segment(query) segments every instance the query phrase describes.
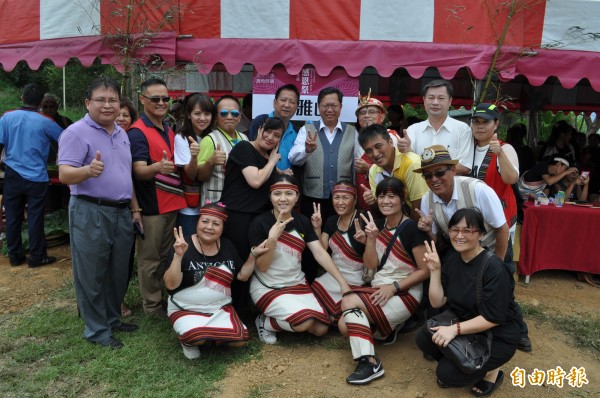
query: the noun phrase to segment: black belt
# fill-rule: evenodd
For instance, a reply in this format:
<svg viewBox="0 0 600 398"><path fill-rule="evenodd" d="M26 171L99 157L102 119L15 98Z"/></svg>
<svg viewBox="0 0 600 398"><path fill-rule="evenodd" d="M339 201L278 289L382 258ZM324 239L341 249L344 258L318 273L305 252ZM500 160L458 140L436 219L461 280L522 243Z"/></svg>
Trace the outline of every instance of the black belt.
<svg viewBox="0 0 600 398"><path fill-rule="evenodd" d="M92 203L102 206L107 206L117 208L125 208L130 206L130 200L116 201L88 196L84 195L74 195L79 199Z"/></svg>

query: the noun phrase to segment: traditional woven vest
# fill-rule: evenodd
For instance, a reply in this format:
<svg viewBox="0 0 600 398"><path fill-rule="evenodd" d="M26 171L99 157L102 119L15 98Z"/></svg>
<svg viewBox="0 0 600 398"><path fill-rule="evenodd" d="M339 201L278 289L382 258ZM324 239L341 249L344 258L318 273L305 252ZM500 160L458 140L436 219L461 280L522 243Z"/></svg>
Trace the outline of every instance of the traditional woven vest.
<svg viewBox="0 0 600 398"><path fill-rule="evenodd" d="M214 166L211 176L202 184L202 191L201 195L202 201L208 200L212 203L216 203L220 200L224 184L226 164ZM231 143L222 131L215 129L207 136L211 138L215 149L219 144L222 151L228 155L231 151L233 147ZM248 141L248 138L245 134L237 132L238 136L244 141Z"/></svg>
<svg viewBox="0 0 600 398"><path fill-rule="evenodd" d="M504 183L497 167L490 167L490 165L497 165L497 155L488 149L480 167L477 170L477 175L473 175L476 168L473 167L472 176L483 181L495 191L501 201L507 224L510 228L516 221L517 217L517 206L514 191L511 185ZM505 144L504 142L500 141L501 145Z"/></svg>
<svg viewBox="0 0 600 398"><path fill-rule="evenodd" d="M162 214L181 209L187 206L183 194L179 172L177 169L176 171L167 175L158 173L154 178L154 182L159 213ZM163 157L163 151L166 151L168 158L173 162L174 134L170 127L167 132L169 140L169 146L165 141L161 135L157 132L155 127L146 125L140 117L131 127L139 129L144 135L148 142L150 160L149 164L160 162Z"/></svg>
<svg viewBox="0 0 600 398"><path fill-rule="evenodd" d="M354 160L354 147L357 133L354 127L346 123L342 123L343 133L336 133L333 142L330 144L324 132L320 131L320 122L313 124L305 124L306 130L312 134L318 131L319 143L316 150L310 156L304 165L303 188L303 193L307 196L315 198L326 199L330 197L333 187L339 179L353 180L354 174L353 170Z"/></svg>
<svg viewBox="0 0 600 398"><path fill-rule="evenodd" d="M476 207L475 194L475 188L476 184L483 184L485 183L475 178L459 176L454 178L454 183L458 193L458 209ZM429 200L429 208L434 210L433 216L439 230L447 237L448 235L448 224L449 220L443 211L442 204L433 201L433 193L430 191ZM495 249L496 235L496 230L484 220L484 224L486 232L481 241L481 245L489 250L493 251Z"/></svg>

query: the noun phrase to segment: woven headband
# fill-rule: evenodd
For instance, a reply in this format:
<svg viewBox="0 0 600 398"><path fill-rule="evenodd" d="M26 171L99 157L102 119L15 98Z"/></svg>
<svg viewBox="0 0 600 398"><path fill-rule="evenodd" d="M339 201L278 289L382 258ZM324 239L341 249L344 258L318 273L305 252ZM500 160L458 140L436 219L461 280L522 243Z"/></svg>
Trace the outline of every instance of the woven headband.
<svg viewBox="0 0 600 398"><path fill-rule="evenodd" d="M200 212L200 216L204 215L208 216L212 216L220 219L227 222L228 216L224 211L220 211L212 208L201 208L199 214Z"/></svg>
<svg viewBox="0 0 600 398"><path fill-rule="evenodd" d="M270 186L270 192L272 192L275 190L292 190L299 193L299 189L296 185L287 183L277 183Z"/></svg>
<svg viewBox="0 0 600 398"><path fill-rule="evenodd" d="M333 191L334 195L336 193L347 193L353 195L355 198L357 195L357 190L354 188L350 186L344 184L340 184L335 186L334 185Z"/></svg>

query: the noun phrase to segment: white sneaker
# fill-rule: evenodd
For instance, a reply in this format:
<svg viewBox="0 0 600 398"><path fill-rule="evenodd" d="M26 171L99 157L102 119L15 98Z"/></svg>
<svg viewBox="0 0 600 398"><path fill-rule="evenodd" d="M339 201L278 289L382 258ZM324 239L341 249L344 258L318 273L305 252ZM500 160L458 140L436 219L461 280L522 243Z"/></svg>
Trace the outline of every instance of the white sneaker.
<svg viewBox="0 0 600 398"><path fill-rule="evenodd" d="M266 344L276 344L277 340L275 332L267 331L264 326L265 320L264 315L260 315L256 318L255 323L259 337L262 342Z"/></svg>
<svg viewBox="0 0 600 398"><path fill-rule="evenodd" d="M184 356L190 360L197 359L201 356L201 354L198 346L190 346L182 344L181 344L183 351Z"/></svg>

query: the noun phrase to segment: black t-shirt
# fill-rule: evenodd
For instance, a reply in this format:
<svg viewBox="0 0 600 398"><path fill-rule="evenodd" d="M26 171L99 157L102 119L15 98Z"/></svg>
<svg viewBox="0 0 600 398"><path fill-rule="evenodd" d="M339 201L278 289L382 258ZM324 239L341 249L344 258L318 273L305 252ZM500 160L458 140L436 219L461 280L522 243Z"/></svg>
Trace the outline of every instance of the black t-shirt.
<svg viewBox="0 0 600 398"><path fill-rule="evenodd" d="M272 211L268 211L254 218L249 229L249 240L251 246L256 246L261 244L268 236L269 231L276 221L277 221ZM294 220L287 224L285 229L288 233L294 229L300 233L303 239L307 243L318 239L308 218L302 214L294 211L292 211L292 216Z"/></svg>
<svg viewBox="0 0 600 398"><path fill-rule="evenodd" d="M491 330L495 337L502 335L504 324L517 323L516 306L510 281L511 277L506 267L500 259L494 255L490 260L483 276L482 293L482 298L479 308L477 302L476 285L479 269L483 264L485 250L468 263L463 262L459 252L453 251L444 257L441 269L441 280L448 306L458 317L462 322L481 315L488 321L499 325Z"/></svg>
<svg viewBox="0 0 600 398"><path fill-rule="evenodd" d="M261 169L265 167L268 162L253 146L249 141L242 141L235 145L229 154L227 159L225 179L221 198L221 202L225 204L229 210L246 213L259 214L266 211L271 207L269 187L269 180L257 189L251 187L247 182L242 172L244 168L251 166ZM274 167L270 177L273 178L276 174L276 170Z"/></svg>
<svg viewBox="0 0 600 398"><path fill-rule="evenodd" d="M225 265L232 273L235 276L243 263L234 245L227 238L221 237L219 252L213 256L206 256L199 252L194 245L191 236L183 237L189 246L182 259L181 266L183 277L180 285L175 290L167 290L170 295L191 286L194 286L202 280L208 268L212 267ZM174 254L172 249L169 263L172 262Z"/></svg>
<svg viewBox="0 0 600 398"><path fill-rule="evenodd" d="M535 165L523 175L523 180L526 182L536 182L543 181L543 175L548 175L549 173L548 168L549 162L545 160L542 160Z"/></svg>
<svg viewBox="0 0 600 398"><path fill-rule="evenodd" d="M356 232L355 225L354 221L352 221L347 231L349 237L349 241L352 247L356 252L358 254L362 256L366 247L361 243L355 240L354 236ZM322 231L327 234L330 238L338 229L338 225L339 215L333 215L328 218L324 226ZM358 218L360 222L360 211L357 211L355 218ZM338 230L342 235L345 231ZM363 224L361 221L361 226L365 226Z"/></svg>
<svg viewBox="0 0 600 398"><path fill-rule="evenodd" d="M418 229L418 225L416 221L410 219L403 222L403 228L400 232L399 237L401 243L405 250L412 259L415 265L417 264L412 251L414 247L424 245L425 240L429 242L429 236L424 232ZM375 223L380 232L385 228L385 219L376 219ZM391 231L391 233L395 234L395 229Z"/></svg>

